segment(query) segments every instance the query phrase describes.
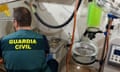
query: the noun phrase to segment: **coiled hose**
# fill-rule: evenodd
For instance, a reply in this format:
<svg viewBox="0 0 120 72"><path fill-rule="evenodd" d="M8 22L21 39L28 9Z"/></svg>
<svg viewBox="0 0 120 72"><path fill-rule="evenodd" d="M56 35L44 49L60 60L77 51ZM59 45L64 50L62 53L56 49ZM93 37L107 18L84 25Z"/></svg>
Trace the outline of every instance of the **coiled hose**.
<svg viewBox="0 0 120 72"><path fill-rule="evenodd" d="M56 26L51 25L46 22L40 17L36 11L34 13L35 16L40 23L49 28L51 28L56 29L61 28L69 24L72 20L74 16L75 10L74 11L68 20L66 21L62 24L60 24ZM79 0L79 2L77 6L77 10L78 10L81 4L82 0ZM25 3L26 4L29 6L30 5L26 0ZM38 6L32 5L34 8L36 7ZM36 9L34 9L34 10L35 10Z"/></svg>

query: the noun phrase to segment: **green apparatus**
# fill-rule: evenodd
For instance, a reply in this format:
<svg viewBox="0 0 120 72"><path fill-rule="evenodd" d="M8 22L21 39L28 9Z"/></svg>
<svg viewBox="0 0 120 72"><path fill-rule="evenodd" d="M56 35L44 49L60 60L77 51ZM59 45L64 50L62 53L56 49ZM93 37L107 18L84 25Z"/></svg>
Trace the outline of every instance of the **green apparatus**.
<svg viewBox="0 0 120 72"><path fill-rule="evenodd" d="M97 6L95 2L92 2L89 4L88 13L87 25L88 24L87 26L90 27L92 27L95 28L93 27L97 28L101 25L100 24L102 13L102 9L101 9Z"/></svg>

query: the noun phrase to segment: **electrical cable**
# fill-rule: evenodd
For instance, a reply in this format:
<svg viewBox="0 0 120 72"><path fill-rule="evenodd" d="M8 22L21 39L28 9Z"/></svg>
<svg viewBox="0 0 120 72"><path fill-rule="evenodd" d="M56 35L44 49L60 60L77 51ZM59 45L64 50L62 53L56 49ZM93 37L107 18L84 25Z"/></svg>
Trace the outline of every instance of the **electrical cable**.
<svg viewBox="0 0 120 72"><path fill-rule="evenodd" d="M106 39L107 41L107 36L105 36L104 46L103 49L101 58L100 62L100 66L98 72L101 72L103 60L105 53L106 41L107 43Z"/></svg>
<svg viewBox="0 0 120 72"><path fill-rule="evenodd" d="M106 33L105 38L104 47L102 48L104 48L102 53L100 66L98 72L103 72L104 68L105 61L107 56L109 45L109 38L110 32L110 28L112 25L113 19L109 18L108 25L108 29L106 31L107 35Z"/></svg>
<svg viewBox="0 0 120 72"><path fill-rule="evenodd" d="M110 28L112 25L113 19L109 19L109 24L108 22L109 25L107 31L108 32L107 36L107 40L105 41L107 41L106 46L106 51L105 55L103 59L104 63L103 61L103 67L102 72L104 69L105 63L108 52L109 46L109 38L110 32Z"/></svg>
<svg viewBox="0 0 120 72"><path fill-rule="evenodd" d="M72 35L71 44L67 54L66 61L66 72L69 72L69 64L71 57L72 45L73 47L75 33L76 27L77 16L77 12L78 0L76 0L76 2L74 14L74 22Z"/></svg>
<svg viewBox="0 0 120 72"><path fill-rule="evenodd" d="M109 45L109 38L110 32L110 28L112 25L112 21L114 20L109 20L109 24L110 24L107 30L108 34L107 35L107 41L106 39L107 43L106 47L107 45L106 49L106 53L103 60L105 60L107 56Z"/></svg>
<svg viewBox="0 0 120 72"><path fill-rule="evenodd" d="M103 51L104 49L102 56L101 61L102 59L102 62L100 66L99 72L103 72L104 68L105 61L107 56L109 45L109 40L110 28L112 24L112 20L109 20L109 24L108 22L109 26L107 30L107 34L105 40L105 45Z"/></svg>
<svg viewBox="0 0 120 72"><path fill-rule="evenodd" d="M72 20L74 16L75 10L74 11L68 20L64 22L64 23L57 26L54 26L49 24L42 20L42 19L38 14L37 12L34 13L35 17L40 21L38 22L42 22L40 23L47 27L57 29L57 28L61 28L69 24ZM78 10L81 4L82 0L79 0L77 7L77 11Z"/></svg>

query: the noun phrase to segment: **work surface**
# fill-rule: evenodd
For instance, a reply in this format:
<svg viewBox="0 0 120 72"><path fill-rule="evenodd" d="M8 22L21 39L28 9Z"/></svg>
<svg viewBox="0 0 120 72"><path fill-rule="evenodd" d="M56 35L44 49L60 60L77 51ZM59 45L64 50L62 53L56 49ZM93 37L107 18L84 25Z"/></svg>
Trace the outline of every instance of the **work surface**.
<svg viewBox="0 0 120 72"><path fill-rule="evenodd" d="M69 72L98 72L99 64L97 63L93 64L95 65L87 66L89 67L84 66L74 63L75 62L71 60L70 65ZM109 64L105 64L104 72L120 72L120 69L116 67L108 65ZM58 72L66 72L66 68L65 61L67 60L64 60L60 63L59 70ZM95 67L96 67L96 68L95 69Z"/></svg>

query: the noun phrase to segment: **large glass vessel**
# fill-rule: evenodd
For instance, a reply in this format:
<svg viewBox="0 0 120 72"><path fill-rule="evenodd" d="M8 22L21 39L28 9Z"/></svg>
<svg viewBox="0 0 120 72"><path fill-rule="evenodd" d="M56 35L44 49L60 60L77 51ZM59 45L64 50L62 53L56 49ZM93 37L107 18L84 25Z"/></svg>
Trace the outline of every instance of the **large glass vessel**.
<svg viewBox="0 0 120 72"><path fill-rule="evenodd" d="M96 72L96 70L93 64L94 64L94 63L96 59L97 53L97 49L96 45L87 39L85 39L80 42L78 42L74 43L72 50L72 56L69 63L69 72ZM59 71L60 72L66 72L66 57L60 62Z"/></svg>

